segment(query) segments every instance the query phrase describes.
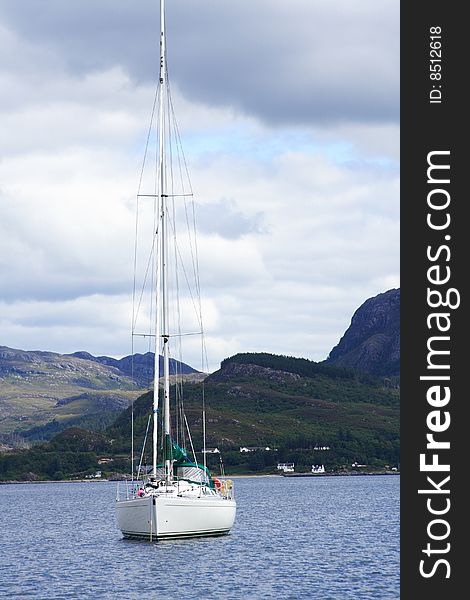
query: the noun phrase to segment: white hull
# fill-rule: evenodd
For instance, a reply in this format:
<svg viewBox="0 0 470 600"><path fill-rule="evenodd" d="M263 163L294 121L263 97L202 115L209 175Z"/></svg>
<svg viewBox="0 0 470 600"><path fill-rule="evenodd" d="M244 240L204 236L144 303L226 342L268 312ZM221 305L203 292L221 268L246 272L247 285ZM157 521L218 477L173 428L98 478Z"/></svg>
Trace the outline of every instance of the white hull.
<svg viewBox="0 0 470 600"><path fill-rule="evenodd" d="M151 540L202 536L223 535L229 532L235 520L236 506L235 500L218 496L206 497L164 497L157 494L144 497L118 501L116 505L118 526L125 538L141 538Z"/></svg>

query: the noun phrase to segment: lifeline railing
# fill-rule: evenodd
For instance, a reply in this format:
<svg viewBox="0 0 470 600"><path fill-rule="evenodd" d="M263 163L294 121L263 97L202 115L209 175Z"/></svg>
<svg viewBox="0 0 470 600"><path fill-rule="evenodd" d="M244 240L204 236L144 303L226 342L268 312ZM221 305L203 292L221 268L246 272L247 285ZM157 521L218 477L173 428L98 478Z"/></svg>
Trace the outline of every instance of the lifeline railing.
<svg viewBox="0 0 470 600"><path fill-rule="evenodd" d="M125 500L135 499L138 495L138 491L141 487L141 482L137 481L131 481L125 480L127 481L118 481L116 496L117 501L123 500L123 495L122 486L124 486Z"/></svg>
<svg viewBox="0 0 470 600"><path fill-rule="evenodd" d="M233 499L234 495L234 492L233 481L229 479L225 480L222 480L221 483L220 494L224 497L228 499Z"/></svg>

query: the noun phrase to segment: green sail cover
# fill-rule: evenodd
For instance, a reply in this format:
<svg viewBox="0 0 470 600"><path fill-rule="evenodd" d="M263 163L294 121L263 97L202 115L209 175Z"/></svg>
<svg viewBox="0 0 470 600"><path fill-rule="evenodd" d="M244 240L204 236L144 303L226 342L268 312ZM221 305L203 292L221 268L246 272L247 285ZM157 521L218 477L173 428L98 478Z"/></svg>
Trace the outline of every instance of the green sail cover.
<svg viewBox="0 0 470 600"><path fill-rule="evenodd" d="M172 459L176 461L191 462L185 450L182 449L179 445L174 442L172 442Z"/></svg>
<svg viewBox="0 0 470 600"><path fill-rule="evenodd" d="M205 474L208 486L213 489L215 489L215 484L208 468L191 460L187 454L187 452L176 443L170 440L169 436L166 436L164 443L166 446L173 462L173 467L177 475L178 471L178 468L187 469L196 469L200 470ZM201 483L198 480L184 476L182 478L194 483ZM163 463L157 466L159 467L163 467Z"/></svg>
<svg viewBox="0 0 470 600"><path fill-rule="evenodd" d="M198 463L190 462L184 462L174 461L173 467L178 477L184 479L193 483L202 483L203 477L197 478L196 472L197 471L202 471L205 476L205 482L210 488L215 489L215 484L208 468ZM180 468L186 470L186 473L181 476L177 473ZM188 475L188 471L192 471L196 476L192 477Z"/></svg>
<svg viewBox="0 0 470 600"><path fill-rule="evenodd" d="M210 472L208 468L198 463L191 461L186 452L186 451L173 441L172 442L172 455L174 462L173 466L175 470L179 467L194 468L202 470L205 474L207 478L209 487L213 489L216 488Z"/></svg>

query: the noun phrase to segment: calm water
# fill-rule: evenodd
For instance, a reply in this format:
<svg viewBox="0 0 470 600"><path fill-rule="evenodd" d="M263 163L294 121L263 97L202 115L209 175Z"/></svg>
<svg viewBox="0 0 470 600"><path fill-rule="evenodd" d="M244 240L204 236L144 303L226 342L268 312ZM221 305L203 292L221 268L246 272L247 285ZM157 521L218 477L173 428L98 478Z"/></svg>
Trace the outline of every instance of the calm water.
<svg viewBox="0 0 470 600"><path fill-rule="evenodd" d="M0 597L46 599L220 599L228 600L264 598L338 600L399 599L399 476L357 476L350 477L294 478L271 477L235 479L235 489L238 506L236 524L230 535L225 537L153 543L123 540L115 526L114 507L116 483L9 485L0 486Z"/></svg>

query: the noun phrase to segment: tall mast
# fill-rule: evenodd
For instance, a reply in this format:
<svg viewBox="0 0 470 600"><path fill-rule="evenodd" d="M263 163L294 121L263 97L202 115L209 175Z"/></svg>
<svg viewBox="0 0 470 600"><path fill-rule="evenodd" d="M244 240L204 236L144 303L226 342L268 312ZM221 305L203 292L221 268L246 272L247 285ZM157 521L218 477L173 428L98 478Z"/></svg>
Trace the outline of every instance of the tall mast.
<svg viewBox="0 0 470 600"><path fill-rule="evenodd" d="M157 462L157 446L159 403L159 386L160 370L159 366L160 346L162 337L164 342L163 354L164 358L164 400L163 404L164 426L164 444L166 444L170 434L169 405L169 381L168 368L169 364L168 351L168 318L167 295L166 258L167 253L165 215L166 209L164 201L164 154L165 146L164 123L164 103L166 68L165 28L164 9L164 0L160 0L160 51L158 123L159 145L157 163L157 207L158 221L156 235L156 246L155 251L157 255L156 280L156 310L155 343L154 381L153 400L153 475L156 476ZM165 477L168 481L169 472L171 467L165 460Z"/></svg>
<svg viewBox="0 0 470 600"><path fill-rule="evenodd" d="M168 246L167 213L165 186L165 123L164 118L166 83L166 50L165 27L165 6L164 0L160 0L160 69L159 84L160 88L158 121L159 121L158 190L158 204L161 217L161 239L160 246L161 268L161 289L156 292L161 291L162 323L161 337L163 341L163 374L164 378L163 401L163 456L165 460L165 479L167 483L172 479L172 469L170 431L170 400L169 369L169 318L167 269L168 265ZM154 423L154 452L156 452L156 429L155 418ZM159 383L156 378L154 385L157 389L155 394L158 399L158 389ZM160 336L158 331L156 337L158 346ZM155 470L156 468L156 458L154 458Z"/></svg>

